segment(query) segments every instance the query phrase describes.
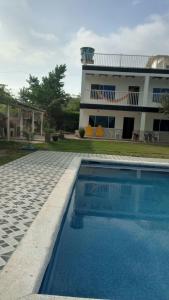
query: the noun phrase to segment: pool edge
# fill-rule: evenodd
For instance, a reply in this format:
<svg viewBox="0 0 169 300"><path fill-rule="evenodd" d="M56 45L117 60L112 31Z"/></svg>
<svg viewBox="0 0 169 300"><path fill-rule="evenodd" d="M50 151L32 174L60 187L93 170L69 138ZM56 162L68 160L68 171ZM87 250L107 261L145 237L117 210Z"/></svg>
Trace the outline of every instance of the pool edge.
<svg viewBox="0 0 169 300"><path fill-rule="evenodd" d="M102 158L94 157L89 159L78 158L74 158L57 184L44 205L25 236L5 267L0 274L0 298L5 300L12 299L39 300L44 299L73 299L70 297L66 297L43 295L36 294L38 291L45 271L50 258L56 238L60 228L61 221L69 200L78 172L82 160L116 163L126 163L131 164L135 163L147 166L153 165L160 166L169 166L169 163L161 162L146 161L144 162L138 159L130 161L126 159L122 159L116 160L108 158L104 159ZM53 209L57 209L57 214L53 214ZM77 300L82 298L73 298ZM56 201L57 196L59 199Z"/></svg>

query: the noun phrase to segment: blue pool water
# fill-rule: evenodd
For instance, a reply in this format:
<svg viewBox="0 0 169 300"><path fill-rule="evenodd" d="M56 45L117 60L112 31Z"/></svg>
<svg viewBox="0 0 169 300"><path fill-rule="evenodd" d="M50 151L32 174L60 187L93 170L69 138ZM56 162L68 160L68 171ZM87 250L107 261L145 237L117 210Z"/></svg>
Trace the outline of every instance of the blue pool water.
<svg viewBox="0 0 169 300"><path fill-rule="evenodd" d="M121 300L169 300L169 170L151 169L135 165L132 170L130 166L116 166L83 163L80 170L60 233L55 245L51 259L43 279L39 293L43 294Z"/></svg>

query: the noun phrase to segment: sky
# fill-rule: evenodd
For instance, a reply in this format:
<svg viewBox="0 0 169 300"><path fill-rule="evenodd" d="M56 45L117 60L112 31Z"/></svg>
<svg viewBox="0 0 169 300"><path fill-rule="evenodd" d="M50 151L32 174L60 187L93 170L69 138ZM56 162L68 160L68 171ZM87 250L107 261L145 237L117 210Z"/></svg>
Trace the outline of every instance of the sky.
<svg viewBox="0 0 169 300"><path fill-rule="evenodd" d="M83 46L89 46L94 47L96 52L105 53L144 54L148 55L157 54L169 54L169 0L79 0L0 0L0 83L6 84L16 96L20 88L26 85L26 80L30 74L37 76L39 79L53 69L57 65L64 63L68 66L65 79L65 91L72 94L79 94L81 87L81 75L80 48Z"/></svg>

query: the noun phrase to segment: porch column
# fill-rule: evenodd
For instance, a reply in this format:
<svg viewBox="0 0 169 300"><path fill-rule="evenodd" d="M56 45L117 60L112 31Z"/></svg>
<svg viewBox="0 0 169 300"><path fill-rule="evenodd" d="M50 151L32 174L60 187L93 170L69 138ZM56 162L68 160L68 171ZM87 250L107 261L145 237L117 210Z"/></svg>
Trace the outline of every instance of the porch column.
<svg viewBox="0 0 169 300"><path fill-rule="evenodd" d="M42 111L41 116L41 120L40 133L42 137L43 135L43 115L44 113Z"/></svg>
<svg viewBox="0 0 169 300"><path fill-rule="evenodd" d="M144 84L143 95L143 106L148 106L148 100L149 92L149 88L150 76L146 75L145 78Z"/></svg>
<svg viewBox="0 0 169 300"><path fill-rule="evenodd" d="M144 112L141 113L140 128L140 141L144 141L144 135L145 129L146 117L146 113Z"/></svg>
<svg viewBox="0 0 169 300"><path fill-rule="evenodd" d="M9 142L10 138L10 107L8 103L7 108L7 139Z"/></svg>
<svg viewBox="0 0 169 300"><path fill-rule="evenodd" d="M34 133L34 111L32 111L32 133Z"/></svg>
<svg viewBox="0 0 169 300"><path fill-rule="evenodd" d="M20 113L20 138L24 137L23 136L23 112L21 108Z"/></svg>
<svg viewBox="0 0 169 300"><path fill-rule="evenodd" d="M144 86L143 95L143 99L142 106L144 107L148 106L149 98L148 100L149 96L149 88L150 76L148 75L145 76ZM146 113L144 112L141 113L140 128L140 140L143 141L144 141L144 134L146 127L145 129L146 121Z"/></svg>

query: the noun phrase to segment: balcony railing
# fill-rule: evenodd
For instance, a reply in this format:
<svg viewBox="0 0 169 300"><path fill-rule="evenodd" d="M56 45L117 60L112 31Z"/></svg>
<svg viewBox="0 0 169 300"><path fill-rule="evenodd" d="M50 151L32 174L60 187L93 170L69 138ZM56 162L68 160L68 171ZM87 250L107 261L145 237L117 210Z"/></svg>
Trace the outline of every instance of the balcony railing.
<svg viewBox="0 0 169 300"><path fill-rule="evenodd" d="M91 90L90 92L90 96L91 102L89 103L96 103L120 105L126 105L137 106L141 106L142 102L142 93L134 92L124 92L118 91L100 90Z"/></svg>
<svg viewBox="0 0 169 300"><path fill-rule="evenodd" d="M156 55L152 56L140 55L134 55L114 54L110 54L94 53L93 55L85 53L83 56L82 60L82 64L87 65L88 65L92 64L100 66L116 67L120 67L141 68L145 68L164 69L169 69L169 56L165 55Z"/></svg>
<svg viewBox="0 0 169 300"><path fill-rule="evenodd" d="M169 101L169 93L153 93L152 101L155 103L157 103L161 104L163 100L164 101Z"/></svg>

